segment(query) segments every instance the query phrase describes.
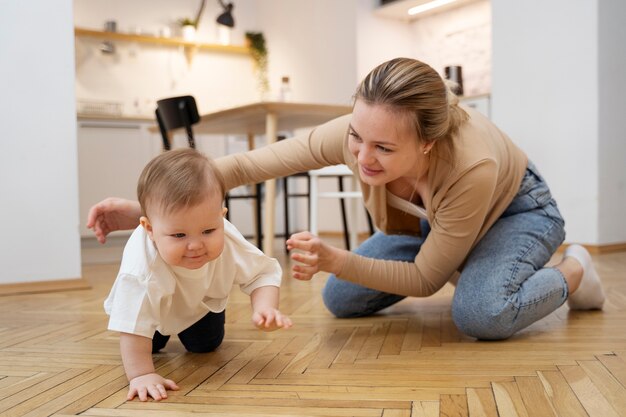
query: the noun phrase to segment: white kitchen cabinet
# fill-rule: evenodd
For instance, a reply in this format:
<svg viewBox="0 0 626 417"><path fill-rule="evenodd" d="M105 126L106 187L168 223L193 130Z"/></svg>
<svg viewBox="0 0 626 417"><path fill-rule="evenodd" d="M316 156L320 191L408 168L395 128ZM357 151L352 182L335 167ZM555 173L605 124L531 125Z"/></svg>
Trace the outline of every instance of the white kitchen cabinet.
<svg viewBox="0 0 626 417"><path fill-rule="evenodd" d="M80 225L80 232L82 237L93 237L93 233L85 226L89 207L106 197L113 196L136 200L136 187L138 178L143 168L147 162L161 151L161 142L159 134L147 130L155 124L149 121L134 121L85 119L78 119L78 134ZM118 232L118 234L128 234L128 232Z"/></svg>

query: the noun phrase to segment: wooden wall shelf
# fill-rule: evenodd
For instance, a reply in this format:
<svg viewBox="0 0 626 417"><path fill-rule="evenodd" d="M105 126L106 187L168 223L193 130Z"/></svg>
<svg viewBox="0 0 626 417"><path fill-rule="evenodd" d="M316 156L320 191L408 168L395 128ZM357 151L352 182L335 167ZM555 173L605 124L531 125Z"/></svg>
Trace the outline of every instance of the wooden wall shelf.
<svg viewBox="0 0 626 417"><path fill-rule="evenodd" d="M217 52L249 55L251 50L246 46L225 45L186 41L180 38L170 38L156 37L141 35L128 34L116 32L110 32L100 31L75 27L75 37L89 37L112 41L135 42L153 44L164 46L183 46L187 50L203 50Z"/></svg>

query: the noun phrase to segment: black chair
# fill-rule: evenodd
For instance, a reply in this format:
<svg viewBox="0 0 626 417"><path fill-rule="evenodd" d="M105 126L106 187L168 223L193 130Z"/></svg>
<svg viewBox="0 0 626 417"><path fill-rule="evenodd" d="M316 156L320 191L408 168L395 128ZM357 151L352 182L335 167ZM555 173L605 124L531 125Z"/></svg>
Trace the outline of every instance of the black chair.
<svg viewBox="0 0 626 417"><path fill-rule="evenodd" d="M170 150L171 146L169 132L175 129L184 127L186 131L189 145L191 148L195 148L195 142L191 126L199 122L200 118L195 100L192 96L181 96L158 100L157 103L157 108L155 111L156 117L162 137L164 151Z"/></svg>
<svg viewBox="0 0 626 417"><path fill-rule="evenodd" d="M192 126L200 121L200 117L194 97L190 95L168 98L157 101L157 107L155 113L161 134L163 143L163 151L171 150L170 133L174 129L185 128L189 147L195 148L195 140L193 135ZM225 197L225 206L230 209L230 200L237 199L252 199L256 200L255 210L256 222L256 233L257 247L262 248L262 220L261 211L262 189L262 183L255 184L255 193L243 195L231 195L228 192ZM230 220L229 209L226 218Z"/></svg>

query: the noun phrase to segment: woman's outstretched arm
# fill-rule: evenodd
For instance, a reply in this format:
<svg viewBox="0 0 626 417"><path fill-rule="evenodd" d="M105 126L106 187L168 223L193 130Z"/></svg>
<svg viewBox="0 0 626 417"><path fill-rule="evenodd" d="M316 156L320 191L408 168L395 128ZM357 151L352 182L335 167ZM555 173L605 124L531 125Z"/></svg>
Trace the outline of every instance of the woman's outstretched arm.
<svg viewBox="0 0 626 417"><path fill-rule="evenodd" d="M88 214L87 223L87 227L92 229L97 238L100 243L105 243L107 235L113 231L133 229L139 225L139 219L141 215L141 209L138 202L114 197L109 197L91 207Z"/></svg>

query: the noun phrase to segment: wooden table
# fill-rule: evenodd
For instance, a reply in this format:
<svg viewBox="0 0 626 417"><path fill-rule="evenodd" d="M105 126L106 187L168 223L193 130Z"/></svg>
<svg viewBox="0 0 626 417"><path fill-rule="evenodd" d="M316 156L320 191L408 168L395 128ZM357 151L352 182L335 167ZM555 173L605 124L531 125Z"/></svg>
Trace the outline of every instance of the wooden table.
<svg viewBox="0 0 626 417"><path fill-rule="evenodd" d="M244 134L248 136L250 149L254 148L254 135L266 134L268 144L276 142L278 130L290 130L318 125L337 117L350 113L352 110L351 106L303 103L281 102L258 102L202 115L199 123L194 126L194 132L212 134ZM264 235L263 245L264 251L268 256L273 256L275 215L275 180L266 180L264 228L268 231Z"/></svg>

